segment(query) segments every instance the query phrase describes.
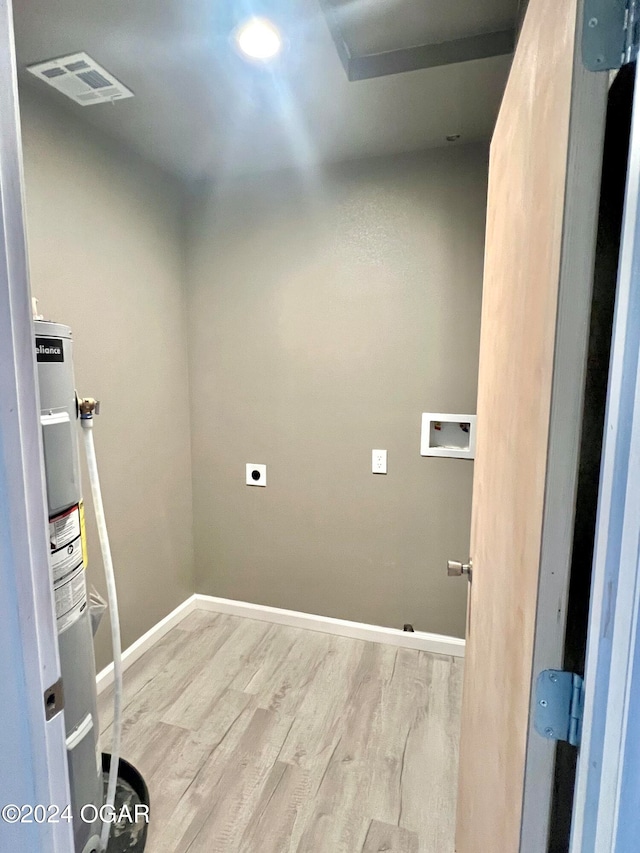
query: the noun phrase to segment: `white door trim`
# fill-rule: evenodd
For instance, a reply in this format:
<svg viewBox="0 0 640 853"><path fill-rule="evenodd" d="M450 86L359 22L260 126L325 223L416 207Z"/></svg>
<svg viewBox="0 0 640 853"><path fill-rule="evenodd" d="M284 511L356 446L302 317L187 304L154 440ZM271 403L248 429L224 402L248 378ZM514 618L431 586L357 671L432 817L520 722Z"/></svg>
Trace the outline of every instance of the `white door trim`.
<svg viewBox="0 0 640 853"><path fill-rule="evenodd" d="M2 650L0 671L16 684L10 701L3 699L0 730L0 799L3 805L56 805L63 809L70 801L63 714L45 721L44 691L61 677L49 561L49 550L35 362L22 197L23 180L11 0L0 0L0 523L2 530L0 585L2 592ZM11 824L0 820L0 848L8 850L50 850L56 853L67 853L74 848L71 823Z"/></svg>
<svg viewBox="0 0 640 853"><path fill-rule="evenodd" d="M571 853L594 853L605 850L625 852L631 848L618 844L620 802L625 766L625 743L634 670L640 663L636 645L640 604L640 241L640 79L636 71L636 78L617 291L595 545L585 682L585 711L575 796Z"/></svg>

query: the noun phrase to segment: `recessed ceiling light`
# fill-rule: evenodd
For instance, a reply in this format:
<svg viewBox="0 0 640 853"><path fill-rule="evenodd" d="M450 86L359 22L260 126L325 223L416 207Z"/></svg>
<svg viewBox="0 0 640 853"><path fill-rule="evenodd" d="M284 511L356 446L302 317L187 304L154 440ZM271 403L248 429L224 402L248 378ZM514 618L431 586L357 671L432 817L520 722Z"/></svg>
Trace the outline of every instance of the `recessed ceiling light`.
<svg viewBox="0 0 640 853"><path fill-rule="evenodd" d="M263 61L271 59L278 55L282 47L282 37L280 31L272 22L265 18L253 17L242 24L237 28L234 35L236 44L240 52L247 58Z"/></svg>

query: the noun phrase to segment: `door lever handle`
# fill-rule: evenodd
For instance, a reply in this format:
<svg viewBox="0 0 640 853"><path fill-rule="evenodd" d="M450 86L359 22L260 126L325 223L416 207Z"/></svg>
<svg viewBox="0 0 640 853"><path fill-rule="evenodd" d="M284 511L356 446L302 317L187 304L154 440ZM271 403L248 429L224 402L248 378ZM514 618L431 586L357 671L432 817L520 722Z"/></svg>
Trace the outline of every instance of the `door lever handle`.
<svg viewBox="0 0 640 853"><path fill-rule="evenodd" d="M472 579L472 562L470 559L468 564L464 564L458 561L449 560L447 564L447 573L449 577L458 577L466 575L470 583Z"/></svg>

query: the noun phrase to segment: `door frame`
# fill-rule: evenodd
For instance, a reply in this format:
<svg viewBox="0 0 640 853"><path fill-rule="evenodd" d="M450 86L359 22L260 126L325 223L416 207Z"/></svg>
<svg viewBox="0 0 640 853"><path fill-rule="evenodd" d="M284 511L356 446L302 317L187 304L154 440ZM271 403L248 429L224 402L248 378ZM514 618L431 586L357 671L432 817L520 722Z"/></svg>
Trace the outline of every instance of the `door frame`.
<svg viewBox="0 0 640 853"><path fill-rule="evenodd" d="M548 474L545 491L539 579L526 758L520 853L547 853L553 793L556 744L538 735L533 725L536 707L535 686L539 673L548 669L563 669L567 612L570 581L590 323L603 149L607 107L608 79L606 74L588 71L582 62L583 0L577 4L574 60L562 245L547 457Z"/></svg>
<svg viewBox="0 0 640 853"><path fill-rule="evenodd" d="M640 824L636 803L640 794L638 778L640 750L631 720L638 717L640 697L640 634L638 623L640 608L640 242L640 78L636 70L634 98L618 278L596 532L585 679L585 711L582 741L578 758L578 769L574 807L571 853L593 853L600 850L625 853L636 847Z"/></svg>
<svg viewBox="0 0 640 853"><path fill-rule="evenodd" d="M31 307L22 191L23 179L16 68L11 0L0 0L0 521L3 530L0 540L0 599L2 603L0 672L3 688L0 734L0 753L4 756L0 773L0 805L53 805L63 810L70 802L69 784L63 712L46 721L44 692L60 678L56 623L49 563L49 549ZM12 823L0 819L1 849L50 850L59 853L73 851L73 825L64 819L57 823Z"/></svg>

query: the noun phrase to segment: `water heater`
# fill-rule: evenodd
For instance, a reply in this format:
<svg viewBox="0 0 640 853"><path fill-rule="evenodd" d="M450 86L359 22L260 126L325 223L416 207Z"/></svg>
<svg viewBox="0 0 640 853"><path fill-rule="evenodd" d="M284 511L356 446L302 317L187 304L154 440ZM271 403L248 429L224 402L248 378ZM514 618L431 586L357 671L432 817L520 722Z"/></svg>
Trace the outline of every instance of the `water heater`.
<svg viewBox="0 0 640 853"><path fill-rule="evenodd" d="M102 757L99 743L94 646L86 579L87 554L84 515L80 478L78 438L78 409L73 370L71 330L66 326L51 322L35 320L35 346L41 409L40 414L44 452L49 523L50 556L64 697L65 728L74 826L75 853L93 853L100 849L100 820L89 823L80 814L84 806L95 805L96 811L84 809L83 814L96 814L103 802Z"/></svg>

